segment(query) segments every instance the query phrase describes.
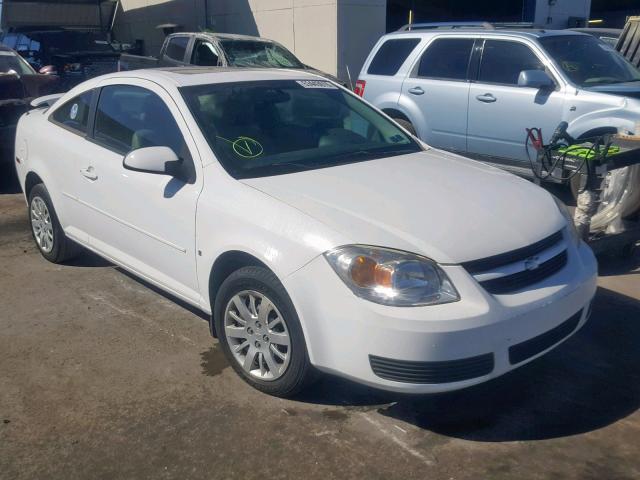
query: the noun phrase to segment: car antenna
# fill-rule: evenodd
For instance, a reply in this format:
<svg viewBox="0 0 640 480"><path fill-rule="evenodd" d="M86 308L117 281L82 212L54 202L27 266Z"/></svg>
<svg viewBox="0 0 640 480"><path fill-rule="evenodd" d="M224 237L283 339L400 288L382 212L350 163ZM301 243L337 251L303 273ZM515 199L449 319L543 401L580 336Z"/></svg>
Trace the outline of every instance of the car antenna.
<svg viewBox="0 0 640 480"><path fill-rule="evenodd" d="M354 90L352 81L348 64L345 64L346 69L348 77L350 90L352 91Z"/></svg>

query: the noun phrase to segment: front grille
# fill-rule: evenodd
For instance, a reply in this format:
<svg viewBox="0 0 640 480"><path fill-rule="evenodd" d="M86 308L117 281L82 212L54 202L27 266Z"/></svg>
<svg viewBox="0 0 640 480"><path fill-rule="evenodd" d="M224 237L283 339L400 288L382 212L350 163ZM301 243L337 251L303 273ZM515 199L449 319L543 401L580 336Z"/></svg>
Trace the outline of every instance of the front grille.
<svg viewBox="0 0 640 480"><path fill-rule="evenodd" d="M462 263L463 267L490 293L495 295L513 293L524 289L529 286L541 281L562 269L566 264L568 259L566 250L557 253L563 241L562 229L561 230L533 244L511 251L485 258ZM546 252L546 260L537 267L530 270L526 268L526 261ZM495 277L495 274L505 267L510 267L506 271L514 271L517 266L517 272ZM488 276L493 276L494 278L483 280ZM556 253L552 258L548 258L552 253ZM552 248L555 252L547 252Z"/></svg>
<svg viewBox="0 0 640 480"><path fill-rule="evenodd" d="M549 248L554 246L562 241L562 230L561 230L531 245L497 255L463 263L462 265L471 275L487 271L524 260L530 257L538 254Z"/></svg>
<svg viewBox="0 0 640 480"><path fill-rule="evenodd" d="M566 250L544 262L537 268L533 270L524 270L513 274L479 282L488 292L495 295L511 293L518 291L543 280L561 270L567 264L567 253Z"/></svg>
<svg viewBox="0 0 640 480"><path fill-rule="evenodd" d="M492 372L494 367L494 357L491 352L483 355L448 361L410 361L390 359L371 355L369 357L371 368L376 375L385 379L405 383L428 384L437 384L461 381L483 376Z"/></svg>
<svg viewBox="0 0 640 480"><path fill-rule="evenodd" d="M510 347L509 350L509 360L511 364L516 364L526 360L551 347L567 337L577 328L582 314L582 310L580 310L566 321L554 328L544 333L533 338Z"/></svg>

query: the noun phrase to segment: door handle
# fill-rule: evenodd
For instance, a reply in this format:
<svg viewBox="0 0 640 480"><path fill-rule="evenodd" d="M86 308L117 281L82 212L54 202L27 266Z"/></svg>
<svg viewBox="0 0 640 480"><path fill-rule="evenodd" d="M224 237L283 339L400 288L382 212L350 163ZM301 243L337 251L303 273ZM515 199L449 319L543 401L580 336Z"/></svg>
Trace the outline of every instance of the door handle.
<svg viewBox="0 0 640 480"><path fill-rule="evenodd" d="M95 172L95 170L93 166L89 166L89 167L80 170L80 173L86 178L93 181L97 180L98 176Z"/></svg>
<svg viewBox="0 0 640 480"><path fill-rule="evenodd" d="M423 95L425 92L421 87L417 86L412 88L411 88L407 91L410 93L414 95Z"/></svg>
<svg viewBox="0 0 640 480"><path fill-rule="evenodd" d="M475 96L477 100L486 103L492 103L496 101L497 99L490 93L485 93L487 94Z"/></svg>

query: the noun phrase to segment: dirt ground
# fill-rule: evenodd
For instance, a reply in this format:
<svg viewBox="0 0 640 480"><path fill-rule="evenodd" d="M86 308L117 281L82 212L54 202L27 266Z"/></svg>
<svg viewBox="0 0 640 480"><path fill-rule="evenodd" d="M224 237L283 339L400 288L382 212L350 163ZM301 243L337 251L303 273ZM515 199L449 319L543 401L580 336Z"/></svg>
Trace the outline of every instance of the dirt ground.
<svg viewBox="0 0 640 480"><path fill-rule="evenodd" d="M556 350L533 363L492 382L460 392L438 396L406 397L381 393L334 378L325 378L310 391L295 400L272 399L249 388L228 366L216 342L209 335L205 317L144 284L114 266L88 253L65 267L50 264L40 256L31 240L23 197L6 188L0 196L0 479L39 479L190 478L455 479L640 479L640 257L628 260L602 259L600 285L592 318L585 328Z"/></svg>

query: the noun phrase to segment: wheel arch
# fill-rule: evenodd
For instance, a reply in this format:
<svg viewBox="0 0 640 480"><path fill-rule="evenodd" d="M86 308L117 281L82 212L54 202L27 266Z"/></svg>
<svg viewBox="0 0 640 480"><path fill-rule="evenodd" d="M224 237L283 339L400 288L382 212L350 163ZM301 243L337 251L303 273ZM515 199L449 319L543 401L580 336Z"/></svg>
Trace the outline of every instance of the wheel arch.
<svg viewBox="0 0 640 480"><path fill-rule="evenodd" d="M28 199L31 191L35 185L40 184L44 184L44 182L38 174L33 171L29 171L25 178L24 191L25 196L28 201Z"/></svg>
<svg viewBox="0 0 640 480"><path fill-rule="evenodd" d="M212 336L217 337L214 325L213 316L215 313L215 300L220 287L226 278L234 272L241 268L251 266L258 266L267 269L277 276L277 274L267 265L257 257L244 251L238 250L230 250L219 255L214 262L210 270L208 291L212 314L210 321L210 328Z"/></svg>
<svg viewBox="0 0 640 480"><path fill-rule="evenodd" d="M413 123L409 117L401 111L395 108L386 108L382 110L382 111L390 117L396 119L401 119L410 122L413 126Z"/></svg>
<svg viewBox="0 0 640 480"><path fill-rule="evenodd" d="M601 127L593 128L581 134L576 138L580 139L584 139L603 135L608 134L614 134L618 132L618 128L611 126L607 126L605 127Z"/></svg>

